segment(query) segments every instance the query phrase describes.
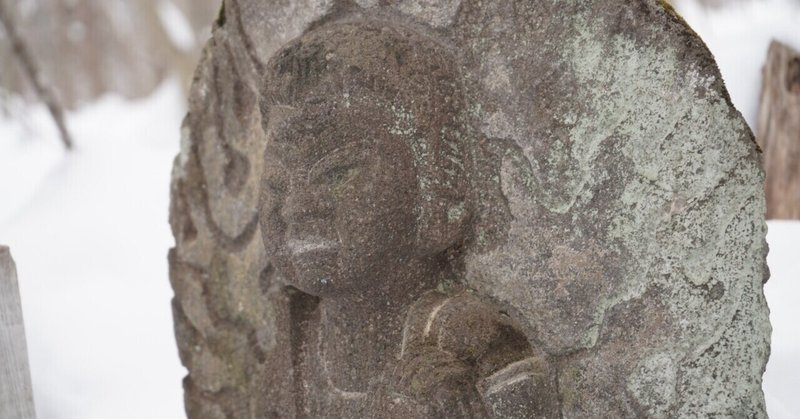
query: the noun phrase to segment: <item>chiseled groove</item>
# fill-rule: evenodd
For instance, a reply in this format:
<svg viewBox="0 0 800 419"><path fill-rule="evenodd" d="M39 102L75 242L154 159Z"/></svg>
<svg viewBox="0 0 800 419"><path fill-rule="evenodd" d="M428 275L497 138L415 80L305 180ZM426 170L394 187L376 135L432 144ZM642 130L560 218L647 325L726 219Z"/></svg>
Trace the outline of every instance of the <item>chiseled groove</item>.
<svg viewBox="0 0 800 419"><path fill-rule="evenodd" d="M264 64L259 59L252 40L245 30L242 19L241 8L239 5L238 0L228 0L230 7L234 12L234 17L236 24L236 29L243 42L246 51L257 71L257 74L264 74L265 68Z"/></svg>

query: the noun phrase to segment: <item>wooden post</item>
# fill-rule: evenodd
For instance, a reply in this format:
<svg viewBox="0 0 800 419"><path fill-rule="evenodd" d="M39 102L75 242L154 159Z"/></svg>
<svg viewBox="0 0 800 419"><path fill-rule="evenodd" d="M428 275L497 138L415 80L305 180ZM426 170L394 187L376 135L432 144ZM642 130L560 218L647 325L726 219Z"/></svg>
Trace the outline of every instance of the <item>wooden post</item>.
<svg viewBox="0 0 800 419"><path fill-rule="evenodd" d="M0 246L0 418L9 419L26 419L35 418L31 381L27 353L21 306L15 266L10 254L8 247Z"/></svg>
<svg viewBox="0 0 800 419"><path fill-rule="evenodd" d="M764 153L764 163L766 177L767 219L800 219L800 53L774 40L770 46L766 64L763 71L763 87L758 118L757 140Z"/></svg>

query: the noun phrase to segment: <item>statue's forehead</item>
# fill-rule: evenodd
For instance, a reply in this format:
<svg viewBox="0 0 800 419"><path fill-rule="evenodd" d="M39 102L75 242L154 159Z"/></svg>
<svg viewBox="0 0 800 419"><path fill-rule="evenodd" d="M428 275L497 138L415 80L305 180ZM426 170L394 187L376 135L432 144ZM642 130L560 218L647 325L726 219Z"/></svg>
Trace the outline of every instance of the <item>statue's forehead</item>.
<svg viewBox="0 0 800 419"><path fill-rule="evenodd" d="M345 159L348 153L362 154L365 149L369 149L374 139L360 130L337 126L341 124L326 122L319 126L306 126L309 122L313 124L315 119L307 120L303 118L295 118L285 121L274 129L270 128L265 153L266 160L278 160L287 169L298 168L313 164L319 160L330 156Z"/></svg>
<svg viewBox="0 0 800 419"><path fill-rule="evenodd" d="M289 134L310 136L326 130L351 131L373 127L376 118L381 119L386 103L367 94L353 95L344 90L340 92L312 96L300 101L295 101L290 105L279 104L271 106L268 113L266 126L269 134L276 136L275 141L295 141L284 134Z"/></svg>
<svg viewBox="0 0 800 419"><path fill-rule="evenodd" d="M347 96L340 98L325 98L313 99L291 105L275 105L270 109L266 126L268 139L267 152L282 160L305 160L322 157L338 149L355 147L360 149L371 146L378 139L384 137L383 132L390 129L390 121L385 119L390 115L382 110L382 104L361 102L356 99L347 103Z"/></svg>

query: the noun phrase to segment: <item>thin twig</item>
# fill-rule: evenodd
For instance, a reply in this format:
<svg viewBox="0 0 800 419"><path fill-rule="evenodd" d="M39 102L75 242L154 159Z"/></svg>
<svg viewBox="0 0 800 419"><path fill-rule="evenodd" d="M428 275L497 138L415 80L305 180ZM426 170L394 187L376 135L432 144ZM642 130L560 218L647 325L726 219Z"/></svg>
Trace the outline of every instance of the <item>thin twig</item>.
<svg viewBox="0 0 800 419"><path fill-rule="evenodd" d="M63 114L63 108L53 93L52 89L48 86L40 79L38 69L27 46L18 31L9 9L7 9L4 0L0 0L0 20L11 42L13 52L34 88L37 95L46 105L49 110L60 133L64 145L68 150L72 148L73 143L70 135L66 127Z"/></svg>

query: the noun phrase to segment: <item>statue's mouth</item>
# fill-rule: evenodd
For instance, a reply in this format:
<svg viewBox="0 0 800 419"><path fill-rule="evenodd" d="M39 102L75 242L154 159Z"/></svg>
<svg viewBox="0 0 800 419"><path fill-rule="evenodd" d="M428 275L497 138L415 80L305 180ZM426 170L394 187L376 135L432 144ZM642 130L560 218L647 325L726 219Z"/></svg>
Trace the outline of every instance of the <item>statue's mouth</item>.
<svg viewBox="0 0 800 419"><path fill-rule="evenodd" d="M317 237L309 237L311 238L299 239L291 239L287 240L286 246L290 254L294 256L316 251L331 250L338 248L339 246L338 242Z"/></svg>

